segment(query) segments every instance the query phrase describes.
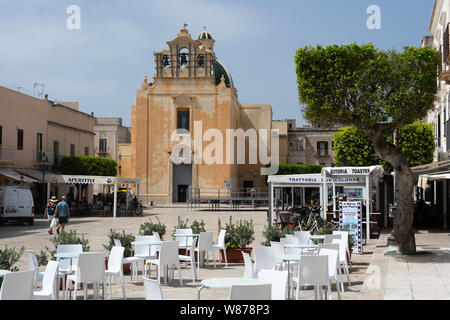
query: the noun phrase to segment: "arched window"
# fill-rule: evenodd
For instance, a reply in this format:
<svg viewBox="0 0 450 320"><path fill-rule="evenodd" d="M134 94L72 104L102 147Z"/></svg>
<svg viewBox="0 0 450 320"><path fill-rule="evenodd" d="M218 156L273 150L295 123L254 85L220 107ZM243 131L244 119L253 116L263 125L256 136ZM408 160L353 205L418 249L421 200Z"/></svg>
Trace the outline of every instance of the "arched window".
<svg viewBox="0 0 450 320"><path fill-rule="evenodd" d="M199 69L200 68L204 68L205 66L205 59L204 55L200 55L202 54L198 55L197 61Z"/></svg>

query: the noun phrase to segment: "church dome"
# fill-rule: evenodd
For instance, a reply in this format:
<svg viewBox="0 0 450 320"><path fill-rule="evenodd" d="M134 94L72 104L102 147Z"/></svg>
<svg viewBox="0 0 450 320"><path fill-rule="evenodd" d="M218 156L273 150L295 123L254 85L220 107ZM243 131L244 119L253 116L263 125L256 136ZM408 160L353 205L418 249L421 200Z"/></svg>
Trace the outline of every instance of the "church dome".
<svg viewBox="0 0 450 320"><path fill-rule="evenodd" d="M211 35L211 34L206 31L202 31L199 35L197 39L198 40L209 39L213 39Z"/></svg>
<svg viewBox="0 0 450 320"><path fill-rule="evenodd" d="M231 75L228 70L219 60L213 59L212 62L214 73L216 86L217 85L221 82L221 78L223 74L224 77L226 86L229 87L234 88L234 87Z"/></svg>

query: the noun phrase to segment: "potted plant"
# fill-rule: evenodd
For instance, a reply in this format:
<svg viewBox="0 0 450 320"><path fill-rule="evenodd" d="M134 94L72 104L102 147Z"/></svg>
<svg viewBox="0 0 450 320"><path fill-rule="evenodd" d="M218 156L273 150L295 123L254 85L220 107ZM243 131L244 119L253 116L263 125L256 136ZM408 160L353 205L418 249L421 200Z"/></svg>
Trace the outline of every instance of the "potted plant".
<svg viewBox="0 0 450 320"><path fill-rule="evenodd" d="M131 257L132 255L132 247L131 243L135 240L135 236L131 234L126 234L124 229L121 233L116 231L112 229L110 229L110 231L108 235L109 240L108 244L104 244L103 247L110 252L112 248L115 244L113 239L118 239L121 243L124 248L125 248L124 253L124 258ZM131 267L130 263L127 263L123 264L123 272L125 275L129 275L131 271ZM105 265L107 268L108 258L106 256L105 261Z"/></svg>
<svg viewBox="0 0 450 320"><path fill-rule="evenodd" d="M0 269L5 270L7 270L13 272L19 271L18 267L13 266L18 262L25 250L25 247L21 247L20 250L16 250L15 246L9 249L7 245L5 245L5 249L3 250L0 249ZM3 279L4 278L0 278L0 288L2 283Z"/></svg>
<svg viewBox="0 0 450 320"><path fill-rule="evenodd" d="M265 226L263 233L265 240L266 241L261 243L265 246L271 246L270 241L278 242L281 240L279 239L286 237L286 234L294 234L295 231L301 230L297 227L293 228L289 228L287 225L284 229L280 229L278 225L274 224L271 225L273 226Z"/></svg>
<svg viewBox="0 0 450 320"><path fill-rule="evenodd" d="M249 247L250 243L254 240L254 228L253 221L241 220L237 223L233 223L231 215L229 221L225 226L225 228L222 227L220 219L218 221L218 226L219 230L226 229L225 244L227 259L229 263L242 263L244 262L241 251L250 254L253 248ZM221 251L222 263L226 262L223 255L223 251Z"/></svg>
<svg viewBox="0 0 450 320"><path fill-rule="evenodd" d="M150 217L149 222L146 222L140 225L139 232L140 235L153 235L153 232L158 232L160 236L161 240L162 240L166 232L166 226L160 222L160 221L158 217L156 217L157 223L153 223Z"/></svg>

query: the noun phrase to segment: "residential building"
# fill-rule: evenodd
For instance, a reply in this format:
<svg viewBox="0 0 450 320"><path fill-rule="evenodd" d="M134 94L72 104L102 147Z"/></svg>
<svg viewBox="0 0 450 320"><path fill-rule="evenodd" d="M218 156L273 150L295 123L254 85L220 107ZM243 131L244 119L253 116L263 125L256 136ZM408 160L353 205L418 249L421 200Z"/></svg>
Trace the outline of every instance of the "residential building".
<svg viewBox="0 0 450 320"><path fill-rule="evenodd" d="M107 157L112 159L118 162L120 154L119 155L118 144L131 144L131 128L123 126L121 118L100 118L96 117L95 120L94 130L96 134L94 146L95 155Z"/></svg>

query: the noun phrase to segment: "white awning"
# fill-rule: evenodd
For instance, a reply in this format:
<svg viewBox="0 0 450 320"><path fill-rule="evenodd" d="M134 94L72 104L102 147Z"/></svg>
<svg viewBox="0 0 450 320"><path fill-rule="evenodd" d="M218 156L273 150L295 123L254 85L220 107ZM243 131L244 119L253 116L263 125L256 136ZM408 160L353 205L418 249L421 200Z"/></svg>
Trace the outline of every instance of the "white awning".
<svg viewBox="0 0 450 320"><path fill-rule="evenodd" d="M268 183L271 183L275 185L281 184L288 185L295 185L302 186L313 185L319 187L321 183L322 185L323 179L322 175L320 173L316 174L309 174L287 175L276 175L268 177ZM365 184L364 180L363 180L358 177L335 177L334 180L335 184ZM331 184L332 182L332 178L327 178L326 181Z"/></svg>
<svg viewBox="0 0 450 320"><path fill-rule="evenodd" d="M21 181L21 177L23 178L23 182L26 183L30 183L39 182L38 180L28 177L14 170L10 169L2 169L0 170L0 174L1 174L9 178L19 181Z"/></svg>
<svg viewBox="0 0 450 320"><path fill-rule="evenodd" d="M424 175L420 175L418 179L418 187L425 189L428 187L428 182L430 181L449 180L450 180L450 173L444 173L444 174Z"/></svg>
<svg viewBox="0 0 450 320"><path fill-rule="evenodd" d="M377 174L379 175L383 174L384 170L383 166L379 166L359 167L326 167L322 168L322 172L326 172L326 175L333 176L365 176L373 174Z"/></svg>
<svg viewBox="0 0 450 320"><path fill-rule="evenodd" d="M127 178L120 177L96 176L71 175L68 175L45 174L45 182L55 183L72 184L128 184L139 184L139 179Z"/></svg>

